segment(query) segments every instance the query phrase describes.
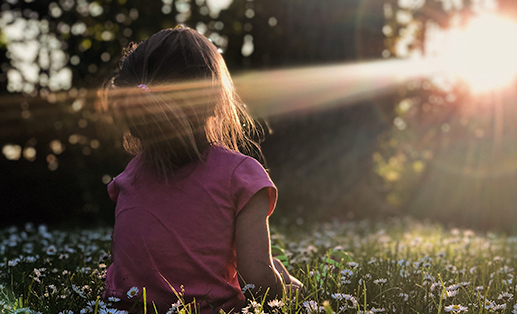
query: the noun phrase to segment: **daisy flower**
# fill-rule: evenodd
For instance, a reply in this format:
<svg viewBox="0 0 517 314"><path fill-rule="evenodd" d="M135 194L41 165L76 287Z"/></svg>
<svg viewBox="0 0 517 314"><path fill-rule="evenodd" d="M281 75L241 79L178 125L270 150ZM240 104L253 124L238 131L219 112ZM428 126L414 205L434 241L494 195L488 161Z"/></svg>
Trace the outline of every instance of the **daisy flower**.
<svg viewBox="0 0 517 314"><path fill-rule="evenodd" d="M318 302L312 301L314 300L310 300L308 301L304 301L302 304L302 306L306 309L307 313L316 313L320 312L323 307L319 307L317 303Z"/></svg>
<svg viewBox="0 0 517 314"><path fill-rule="evenodd" d="M444 310L447 312L452 312L456 313L463 312L467 312L468 310L468 308L461 305L448 305L450 306L445 306Z"/></svg>
<svg viewBox="0 0 517 314"><path fill-rule="evenodd" d="M133 287L128 290L127 295L128 298L132 298L138 295L139 291L140 290L136 287Z"/></svg>
<svg viewBox="0 0 517 314"><path fill-rule="evenodd" d="M350 277L354 275L352 274L354 274L352 270L346 269L343 270L339 273L342 273L340 274L346 277Z"/></svg>
<svg viewBox="0 0 517 314"><path fill-rule="evenodd" d="M487 299L488 300L485 300L483 305L485 309L489 310L493 308L496 305L493 302Z"/></svg>
<svg viewBox="0 0 517 314"><path fill-rule="evenodd" d="M385 284L387 281L388 280L384 278L381 278L374 280L373 283L378 285Z"/></svg>
<svg viewBox="0 0 517 314"><path fill-rule="evenodd" d="M513 299L513 294L507 292L503 292L499 294L498 298L499 300L503 299L507 299L509 300Z"/></svg>
<svg viewBox="0 0 517 314"><path fill-rule="evenodd" d="M57 250L55 246L53 245L51 245L47 247L46 251L47 255L55 255L57 252Z"/></svg>
<svg viewBox="0 0 517 314"><path fill-rule="evenodd" d="M271 307L280 307L284 305L284 303L282 301L275 299L270 301L269 300L268 305Z"/></svg>

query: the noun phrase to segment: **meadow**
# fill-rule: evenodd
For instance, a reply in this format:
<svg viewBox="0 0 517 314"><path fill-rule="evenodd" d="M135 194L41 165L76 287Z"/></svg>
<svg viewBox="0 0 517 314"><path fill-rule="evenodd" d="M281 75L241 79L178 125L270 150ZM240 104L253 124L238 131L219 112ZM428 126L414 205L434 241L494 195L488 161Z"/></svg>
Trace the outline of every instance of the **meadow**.
<svg viewBox="0 0 517 314"><path fill-rule="evenodd" d="M303 282L306 288L304 295L284 295L281 299L268 302L251 298L242 313L457 313L517 313L517 305L514 297L516 288L514 279L517 262L517 237L493 233L478 233L471 230L450 229L438 224L426 223L408 219L396 219L384 222L363 221L342 223L336 222L299 227L272 227L272 244L285 250L289 271ZM22 227L11 227L0 230L0 313L75 313L126 313L115 309L117 299L102 300L105 271L109 265L111 228L72 231L52 230L43 225L37 226L29 223ZM183 313L196 312L188 305L180 302L172 305L168 313ZM141 301L145 300L145 288L128 291L127 297ZM152 304L140 302L147 313L154 313ZM339 252L347 252L351 259L338 259Z"/></svg>

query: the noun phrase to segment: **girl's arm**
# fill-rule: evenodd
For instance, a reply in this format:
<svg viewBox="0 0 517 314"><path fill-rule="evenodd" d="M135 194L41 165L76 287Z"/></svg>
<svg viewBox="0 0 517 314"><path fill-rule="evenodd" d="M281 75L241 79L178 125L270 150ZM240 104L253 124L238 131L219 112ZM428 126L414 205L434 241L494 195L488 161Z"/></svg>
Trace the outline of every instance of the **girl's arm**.
<svg viewBox="0 0 517 314"><path fill-rule="evenodd" d="M237 270L242 284L251 284L255 285L255 293L260 287L262 295L269 288L267 299L281 298L284 291L284 286L279 273L274 266L270 250L270 244L268 220L269 202L269 195L267 189L263 189L256 193L238 214L236 222L236 244Z"/></svg>

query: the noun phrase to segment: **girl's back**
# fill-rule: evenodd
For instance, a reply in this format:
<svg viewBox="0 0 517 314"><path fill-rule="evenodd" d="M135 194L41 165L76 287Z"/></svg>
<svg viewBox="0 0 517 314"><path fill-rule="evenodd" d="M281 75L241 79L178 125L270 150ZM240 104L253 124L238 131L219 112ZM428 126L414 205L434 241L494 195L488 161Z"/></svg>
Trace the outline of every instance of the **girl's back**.
<svg viewBox="0 0 517 314"><path fill-rule="evenodd" d="M270 188L270 212L274 207L276 196L274 186L260 164L253 159L218 146L213 146L207 150L206 160L189 163L171 180L166 183L144 163L140 154L134 158L123 173L115 178L108 188L110 197L117 202L112 252L113 264L108 270L106 286L107 296L115 296L124 301L120 308L130 309L136 298L130 300L125 294L133 287L146 287L148 300L154 300L162 311L168 309L177 299L168 284L179 292L184 284L186 302L191 302L195 296L200 305L201 312L210 313L213 309L238 310L243 306L244 298L239 286L237 274L234 231L236 215L256 192L264 188Z"/></svg>

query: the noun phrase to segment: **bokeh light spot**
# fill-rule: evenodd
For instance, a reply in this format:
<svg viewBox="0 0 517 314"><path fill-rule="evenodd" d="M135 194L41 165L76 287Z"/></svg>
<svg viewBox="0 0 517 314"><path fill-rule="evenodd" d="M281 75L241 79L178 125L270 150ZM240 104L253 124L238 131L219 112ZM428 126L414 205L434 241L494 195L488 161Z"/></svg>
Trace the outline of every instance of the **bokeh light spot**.
<svg viewBox="0 0 517 314"><path fill-rule="evenodd" d="M3 146L2 151L2 152L6 159L11 160L19 160L21 156L22 150L21 146L19 145L7 144Z"/></svg>
<svg viewBox="0 0 517 314"><path fill-rule="evenodd" d="M36 150L34 147L26 147L23 151L23 157L27 160L31 162L35 160L36 158L37 151Z"/></svg>

